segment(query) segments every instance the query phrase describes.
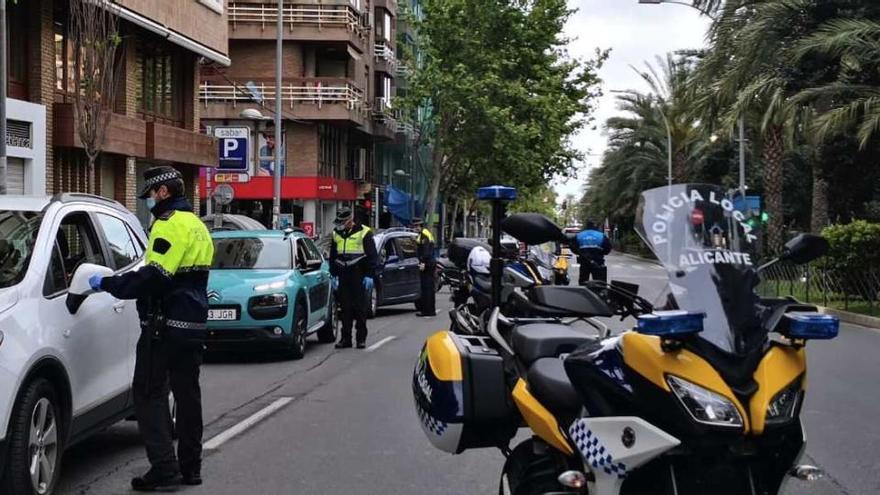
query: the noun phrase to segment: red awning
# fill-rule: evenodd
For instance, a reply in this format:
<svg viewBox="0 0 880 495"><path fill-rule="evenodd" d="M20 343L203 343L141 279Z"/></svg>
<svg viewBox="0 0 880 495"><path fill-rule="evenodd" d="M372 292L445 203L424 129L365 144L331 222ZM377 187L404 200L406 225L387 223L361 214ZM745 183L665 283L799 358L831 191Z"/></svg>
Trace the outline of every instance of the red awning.
<svg viewBox="0 0 880 495"><path fill-rule="evenodd" d="M282 183L281 187L282 199L296 199L353 201L358 199L356 182L324 177L282 177ZM234 200L267 200L273 198L273 177L251 177L249 182L239 183L230 183L234 191ZM203 172L200 178L200 195L203 199L206 195L206 178ZM216 182L211 186L216 188Z"/></svg>

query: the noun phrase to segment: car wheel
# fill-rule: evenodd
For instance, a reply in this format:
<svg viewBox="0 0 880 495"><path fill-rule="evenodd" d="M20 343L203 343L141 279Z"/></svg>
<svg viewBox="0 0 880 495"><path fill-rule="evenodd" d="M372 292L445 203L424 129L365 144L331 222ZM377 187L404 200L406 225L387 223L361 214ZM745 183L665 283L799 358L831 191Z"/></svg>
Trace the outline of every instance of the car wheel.
<svg viewBox="0 0 880 495"><path fill-rule="evenodd" d="M317 332L319 342L324 343L333 343L336 341L338 334L337 309L335 300L335 296L331 295L329 301L327 319L324 325Z"/></svg>
<svg viewBox="0 0 880 495"><path fill-rule="evenodd" d="M378 290L375 286L367 296L367 318L372 319L376 317L378 306L379 297Z"/></svg>
<svg viewBox="0 0 880 495"><path fill-rule="evenodd" d="M301 359L304 355L306 346L307 328L307 321L304 312L299 310L305 308L305 304L297 304L295 308L295 318L293 327L291 332L292 340L288 355L293 359Z"/></svg>
<svg viewBox="0 0 880 495"><path fill-rule="evenodd" d="M63 435L61 429L61 411L54 387L49 381L41 378L29 383L14 407L9 434L10 444L1 492L10 495L43 495L52 493L57 482L61 467L63 448Z"/></svg>

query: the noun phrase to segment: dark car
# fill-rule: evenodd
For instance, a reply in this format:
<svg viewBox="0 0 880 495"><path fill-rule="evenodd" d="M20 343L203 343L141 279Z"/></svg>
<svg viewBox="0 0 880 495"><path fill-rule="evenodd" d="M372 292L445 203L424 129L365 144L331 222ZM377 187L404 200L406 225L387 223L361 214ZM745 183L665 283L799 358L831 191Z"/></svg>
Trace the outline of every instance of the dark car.
<svg viewBox="0 0 880 495"><path fill-rule="evenodd" d="M382 273L376 283L372 293L368 295L368 317L375 316L377 307L407 303L417 303L420 298L419 261L417 255L417 240L418 234L411 229L393 229L381 230L375 233L374 238L381 263L383 267Z"/></svg>

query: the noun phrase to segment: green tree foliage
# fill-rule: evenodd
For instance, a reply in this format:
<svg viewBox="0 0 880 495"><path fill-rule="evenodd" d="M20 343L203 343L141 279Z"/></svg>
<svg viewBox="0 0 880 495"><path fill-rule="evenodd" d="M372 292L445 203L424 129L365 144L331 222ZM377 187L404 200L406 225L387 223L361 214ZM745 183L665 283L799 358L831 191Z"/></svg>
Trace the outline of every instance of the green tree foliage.
<svg viewBox="0 0 880 495"><path fill-rule="evenodd" d="M484 184L501 182L527 190L541 188L553 175L570 173L580 156L570 143L569 138L589 123L595 99L599 96L597 70L608 54L599 52L593 60L572 60L565 51L567 40L560 33L572 12L563 0L426 0L424 4L425 20L415 23L425 60L413 77L405 105L411 108L427 105L432 110L421 126L424 138L434 150L429 168L432 174L426 205L428 211L434 210L439 193L454 194Z"/></svg>
<svg viewBox="0 0 880 495"><path fill-rule="evenodd" d="M517 200L511 203L508 209L511 213L524 212L540 213L555 221L558 221L556 206L556 194L551 188L546 185L532 190L519 193Z"/></svg>

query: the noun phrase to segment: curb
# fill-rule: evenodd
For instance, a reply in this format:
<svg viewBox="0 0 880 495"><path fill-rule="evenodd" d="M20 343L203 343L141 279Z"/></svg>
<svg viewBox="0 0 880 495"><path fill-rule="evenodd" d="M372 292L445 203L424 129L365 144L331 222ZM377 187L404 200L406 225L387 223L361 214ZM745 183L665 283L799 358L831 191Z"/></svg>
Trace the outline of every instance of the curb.
<svg viewBox="0 0 880 495"><path fill-rule="evenodd" d="M880 318L843 311L824 307L819 307L820 312L831 315L837 316L843 323L853 324L876 329L880 329Z"/></svg>
<svg viewBox="0 0 880 495"><path fill-rule="evenodd" d="M662 265L659 261L655 259L645 258L640 256L627 253L619 251L613 251L614 254L625 257L635 260L662 266Z"/></svg>

